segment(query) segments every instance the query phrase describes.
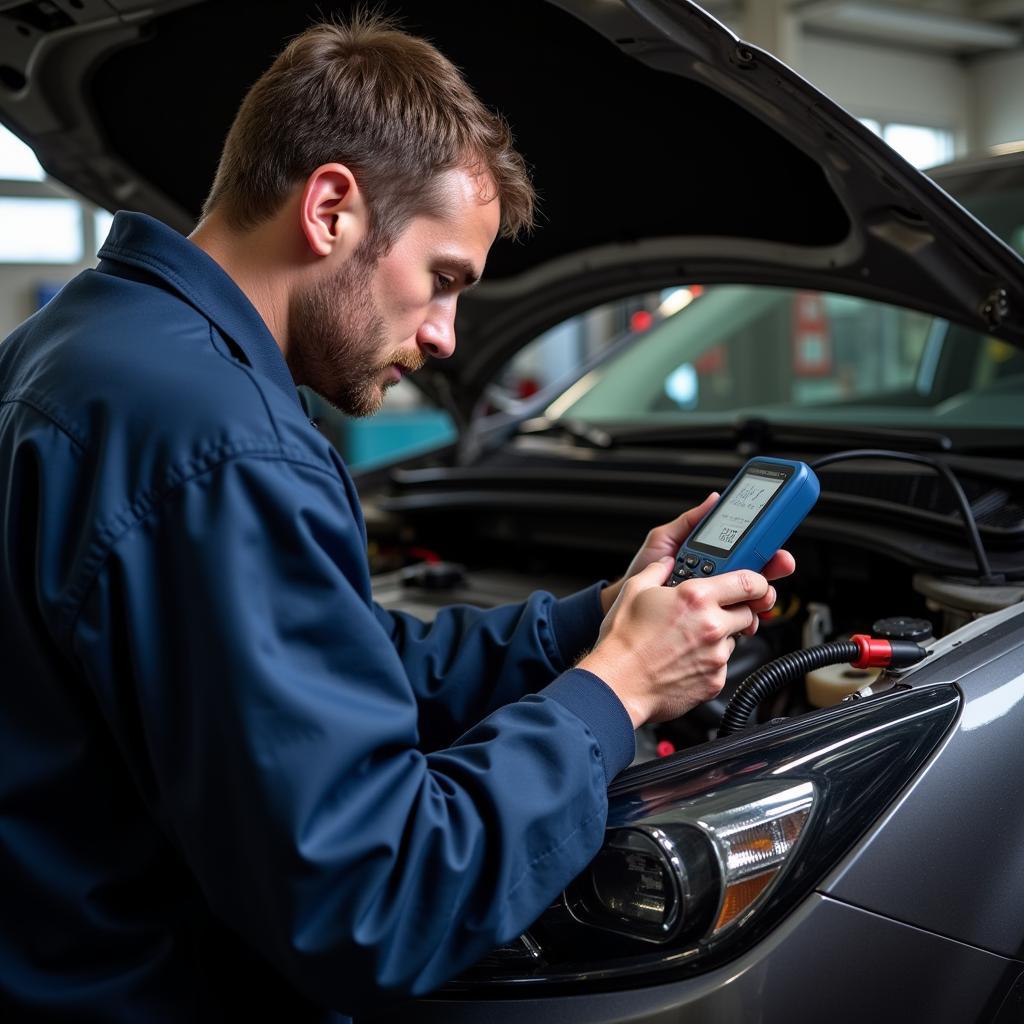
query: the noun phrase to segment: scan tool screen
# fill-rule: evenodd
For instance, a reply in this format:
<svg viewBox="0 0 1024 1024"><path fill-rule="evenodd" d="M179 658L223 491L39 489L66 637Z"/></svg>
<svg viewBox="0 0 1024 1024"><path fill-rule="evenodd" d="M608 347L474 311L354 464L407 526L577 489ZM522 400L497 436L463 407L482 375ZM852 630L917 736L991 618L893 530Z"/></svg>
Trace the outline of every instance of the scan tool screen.
<svg viewBox="0 0 1024 1024"><path fill-rule="evenodd" d="M787 479L789 473L767 467L753 467L742 476L719 503L698 533L690 539L692 543L703 545L728 553L747 530Z"/></svg>

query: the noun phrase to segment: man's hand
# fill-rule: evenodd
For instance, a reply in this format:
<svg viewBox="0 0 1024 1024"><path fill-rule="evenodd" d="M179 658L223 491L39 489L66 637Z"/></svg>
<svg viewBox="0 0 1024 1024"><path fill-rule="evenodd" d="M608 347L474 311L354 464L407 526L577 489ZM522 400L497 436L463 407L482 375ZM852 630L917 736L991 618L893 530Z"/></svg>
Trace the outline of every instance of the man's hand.
<svg viewBox="0 0 1024 1024"><path fill-rule="evenodd" d="M602 590L600 596L603 611L606 615L619 594L624 583L663 557L675 558L678 549L718 500L719 494L713 491L701 505L685 512L671 522L652 529L621 579ZM796 562L788 551L779 550L761 571L761 575L770 581L793 574ZM766 611L773 607L775 598L774 588L770 588L770 601L756 611ZM750 633L756 630L756 623Z"/></svg>
<svg viewBox="0 0 1024 1024"><path fill-rule="evenodd" d="M646 566L623 582L618 597L603 622L595 649L580 661L579 666L597 674L619 696L635 728L649 721L665 721L681 715L720 692L725 681L726 665L735 647L735 635L755 631L758 612L771 607L775 593L764 576L744 569L713 577L692 579L674 589L663 586L674 566L674 552Z"/></svg>

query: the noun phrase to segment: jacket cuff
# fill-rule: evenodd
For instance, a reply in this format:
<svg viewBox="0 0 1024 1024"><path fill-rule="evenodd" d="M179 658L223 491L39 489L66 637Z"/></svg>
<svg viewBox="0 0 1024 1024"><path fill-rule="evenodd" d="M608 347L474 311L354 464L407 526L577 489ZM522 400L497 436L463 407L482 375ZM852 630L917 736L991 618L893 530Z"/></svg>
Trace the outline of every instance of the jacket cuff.
<svg viewBox="0 0 1024 1024"><path fill-rule="evenodd" d="M562 660L562 668L570 666L595 643L603 617L603 613L600 601L600 591L607 584L602 581L572 595L555 601L552 608L551 621L555 641Z"/></svg>
<svg viewBox="0 0 1024 1024"><path fill-rule="evenodd" d="M596 739L600 749L607 784L630 763L635 755L635 738L631 720L620 700L604 681L587 670L576 668L562 674L540 692L541 696L556 700L584 722Z"/></svg>

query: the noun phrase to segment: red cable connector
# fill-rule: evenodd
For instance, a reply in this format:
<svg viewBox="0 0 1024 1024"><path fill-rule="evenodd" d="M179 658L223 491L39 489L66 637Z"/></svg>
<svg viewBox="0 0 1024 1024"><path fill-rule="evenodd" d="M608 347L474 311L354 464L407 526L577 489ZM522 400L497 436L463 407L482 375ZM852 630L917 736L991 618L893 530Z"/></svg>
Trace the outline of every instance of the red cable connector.
<svg viewBox="0 0 1024 1024"><path fill-rule="evenodd" d="M893 641L873 638L865 634L855 634L850 637L851 641L857 645L860 653L858 659L850 662L851 666L858 669L864 669L873 667L904 668L917 663L927 656L928 651L919 645L910 641L900 640Z"/></svg>

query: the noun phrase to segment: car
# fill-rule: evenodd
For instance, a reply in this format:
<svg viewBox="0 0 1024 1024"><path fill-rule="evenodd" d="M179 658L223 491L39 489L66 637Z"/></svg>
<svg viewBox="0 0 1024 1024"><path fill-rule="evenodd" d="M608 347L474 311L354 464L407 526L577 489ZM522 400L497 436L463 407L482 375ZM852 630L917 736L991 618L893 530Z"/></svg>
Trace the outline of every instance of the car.
<svg viewBox="0 0 1024 1024"><path fill-rule="evenodd" d="M799 566L756 635L738 644L723 697L640 735L637 760L610 788L607 841L591 865L526 933L432 995L382 1015L401 1021L857 1021L1012 1022L1024 1017L1024 935L1020 863L1024 840L1024 540L1024 161L1015 157L919 173L812 85L686 0L525 0L501 9L455 0L399 7L410 29L428 35L461 67L483 98L508 116L540 187L544 220L528 243L496 245L483 282L460 301L457 354L418 375L423 393L455 428L450 439L359 472L380 602L429 617L442 602L502 603L539 586L559 593L620 572L644 531L724 486L750 456L795 458L817 466L822 498L789 542ZM200 209L225 129L246 86L313 7L211 0L84 0L68 5L0 4L0 13L25 29L8 37L0 66L0 120L31 144L50 173L104 207L141 209L187 230ZM849 637L869 634L920 645L928 656L901 669L853 667ZM560 373L539 376L530 344L559 353ZM844 657L829 665L805 660L831 643ZM345 429L323 408L325 430ZM751 690L769 672L780 685ZM348 5L318 3L322 15Z"/></svg>

